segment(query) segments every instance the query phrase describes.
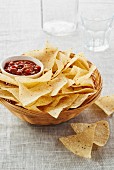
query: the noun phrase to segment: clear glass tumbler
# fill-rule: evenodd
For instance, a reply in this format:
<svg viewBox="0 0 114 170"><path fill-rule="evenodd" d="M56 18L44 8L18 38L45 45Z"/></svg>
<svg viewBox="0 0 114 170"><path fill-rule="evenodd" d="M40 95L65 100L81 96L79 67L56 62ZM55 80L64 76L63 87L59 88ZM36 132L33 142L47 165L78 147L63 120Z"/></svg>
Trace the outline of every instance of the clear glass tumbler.
<svg viewBox="0 0 114 170"><path fill-rule="evenodd" d="M70 34L76 31L77 25L78 6L79 3L78 0L41 0L41 25L43 30L48 33L52 35L58 36L62 36Z"/></svg>
<svg viewBox="0 0 114 170"><path fill-rule="evenodd" d="M101 14L99 18L96 13L94 17L92 14L91 18L86 16L87 15L82 14L81 17L82 24L84 33L84 46L88 49L92 51L96 51L97 52L107 50L105 49L109 48L109 44L111 29L112 28L113 16L108 18L104 18L106 17L101 18ZM101 13L102 15L102 12Z"/></svg>

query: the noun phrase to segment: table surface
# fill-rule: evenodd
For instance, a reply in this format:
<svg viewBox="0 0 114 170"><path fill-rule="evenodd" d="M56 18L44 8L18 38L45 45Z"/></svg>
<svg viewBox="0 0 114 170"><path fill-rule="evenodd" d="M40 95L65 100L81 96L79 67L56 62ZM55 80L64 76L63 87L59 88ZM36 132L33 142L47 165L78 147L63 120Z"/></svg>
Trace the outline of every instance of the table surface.
<svg viewBox="0 0 114 170"><path fill-rule="evenodd" d="M30 125L20 120L9 112L4 106L0 105L0 170L68 170L85 170L89 168L92 170L113 170L114 168L114 116L107 117L98 107L94 105L84 111L77 117L65 123L55 126L36 126ZM61 49L65 49L72 48L74 52L83 51L89 60L96 64L97 67L100 71L103 78L103 87L102 94L107 95L114 94L114 25L112 30L110 44L110 49L104 52L98 53L90 52L83 48L83 38L80 26L75 34L71 36L61 37L56 37L50 36L46 34L41 30L40 21L40 0L0 0L0 60L8 56L16 55L21 54L26 51L33 49L39 49L43 47L46 40L50 42ZM107 119L110 125L110 137L108 143L103 147L94 147L92 153L92 159L86 159L78 157L64 148L62 144L58 140L59 137L74 134L73 130L69 127L71 122L94 122L102 119ZM106 8L107 13L110 11L114 12L114 0L80 0L80 10L86 9L86 7L90 8L94 8L101 7Z"/></svg>

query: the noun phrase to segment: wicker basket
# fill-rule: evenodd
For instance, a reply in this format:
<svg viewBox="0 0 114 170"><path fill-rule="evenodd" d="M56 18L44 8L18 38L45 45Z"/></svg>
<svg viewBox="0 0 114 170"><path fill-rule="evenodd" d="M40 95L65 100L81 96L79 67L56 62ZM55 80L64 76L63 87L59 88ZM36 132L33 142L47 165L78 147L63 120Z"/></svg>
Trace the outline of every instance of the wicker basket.
<svg viewBox="0 0 114 170"><path fill-rule="evenodd" d="M1 103L10 111L15 115L21 119L25 121L31 123L29 124L43 125L47 125L58 124L67 121L76 116L86 108L94 103L99 96L101 92L102 88L102 81L101 76L97 69L96 69L92 75L93 80L95 85L95 89L98 91L96 93L88 97L81 106L75 109L64 111L62 111L57 119L54 118L47 113L43 112L39 112L25 109L25 108L18 106L15 105L9 102L4 99L0 98Z"/></svg>

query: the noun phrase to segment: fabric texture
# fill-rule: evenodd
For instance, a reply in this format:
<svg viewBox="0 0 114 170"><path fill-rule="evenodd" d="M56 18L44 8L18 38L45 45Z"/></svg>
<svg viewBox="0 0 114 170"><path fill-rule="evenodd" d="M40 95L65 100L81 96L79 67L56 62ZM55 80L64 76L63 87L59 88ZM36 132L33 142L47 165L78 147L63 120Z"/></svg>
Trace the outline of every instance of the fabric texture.
<svg viewBox="0 0 114 170"><path fill-rule="evenodd" d="M53 126L39 126L31 125L25 122L20 120L8 111L4 106L0 105L0 170L89 170L114 170L114 115L107 117L102 110L95 105L88 108L75 118L65 123L59 125ZM83 51L88 59L95 64L101 73L103 80L103 86L102 95L107 95L114 94L114 27L113 27L111 35L110 47L107 51L99 53L95 53L88 51L84 49L82 44L83 40L83 36L79 25L77 32L73 35L64 37L56 37L50 36L45 33L41 30L40 17L40 0L9 0L1 0L0 3L0 60L9 56L18 55L23 53L26 51L34 49L39 49L43 47L46 40L50 42L61 49L67 49L72 48L74 52L78 52ZM60 142L57 138L64 136L75 134L70 125L71 122L84 122L88 123L95 122L104 119L108 121L110 125L110 137L108 143L103 147L98 147L94 146L92 153L92 159L87 159L81 158L68 151ZM109 10L114 10L114 1L112 0L108 1L104 0L99 1L93 0L92 1L88 0L87 2L80 0L80 9L90 5L95 6L97 5L102 6L102 5L109 6Z"/></svg>

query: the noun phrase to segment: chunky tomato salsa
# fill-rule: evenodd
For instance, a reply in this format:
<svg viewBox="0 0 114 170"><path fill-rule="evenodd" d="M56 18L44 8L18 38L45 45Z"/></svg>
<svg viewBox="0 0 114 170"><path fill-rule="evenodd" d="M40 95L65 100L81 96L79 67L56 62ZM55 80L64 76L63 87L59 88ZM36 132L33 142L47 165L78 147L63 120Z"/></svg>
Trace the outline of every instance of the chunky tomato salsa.
<svg viewBox="0 0 114 170"><path fill-rule="evenodd" d="M33 75L39 72L40 72L41 68L40 66L36 64L32 61L26 60L18 60L14 61L11 61L6 63L4 69L6 72L16 75L25 75L23 76Z"/></svg>

